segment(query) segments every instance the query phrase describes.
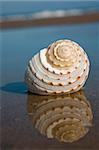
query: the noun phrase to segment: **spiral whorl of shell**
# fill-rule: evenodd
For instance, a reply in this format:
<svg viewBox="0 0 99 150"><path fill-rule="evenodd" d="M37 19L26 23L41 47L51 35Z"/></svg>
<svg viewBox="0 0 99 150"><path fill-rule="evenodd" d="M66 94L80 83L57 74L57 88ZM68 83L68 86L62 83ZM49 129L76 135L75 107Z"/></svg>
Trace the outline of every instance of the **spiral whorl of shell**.
<svg viewBox="0 0 99 150"><path fill-rule="evenodd" d="M53 43L46 48L42 50L33 57L29 62L27 69L25 73L25 80L28 86L29 90L30 91L34 93L46 95L52 94L56 94L71 93L78 91L84 84L88 76L89 70L89 61L87 56L83 49L76 43L72 41L68 40L60 40Z"/></svg>
<svg viewBox="0 0 99 150"><path fill-rule="evenodd" d="M82 137L89 131L89 128L92 124L92 112L90 104L87 100L82 91L79 91L79 92L62 96L55 96L51 97L47 96L41 96L41 97L34 95L28 95L27 108L28 113L31 119L34 126L38 129L40 133L48 137L49 138L55 138L60 141L67 142L71 142L79 140Z"/></svg>

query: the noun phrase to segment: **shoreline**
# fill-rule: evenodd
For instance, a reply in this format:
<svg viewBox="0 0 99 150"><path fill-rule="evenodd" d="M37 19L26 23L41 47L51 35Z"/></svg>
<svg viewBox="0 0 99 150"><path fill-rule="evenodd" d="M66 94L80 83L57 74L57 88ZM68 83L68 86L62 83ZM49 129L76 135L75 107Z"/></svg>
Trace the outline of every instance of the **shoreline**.
<svg viewBox="0 0 99 150"><path fill-rule="evenodd" d="M64 15L59 17L55 16L45 17L33 18L29 18L31 19L24 18L24 16L20 18L21 17L17 18L15 16L15 18L13 17L12 19L8 18L9 19L0 20L0 29L18 28L26 27L45 26L55 25L70 24L78 24L83 23L98 22L99 20L99 12L91 12L89 13L85 13L74 15L70 15L64 16Z"/></svg>

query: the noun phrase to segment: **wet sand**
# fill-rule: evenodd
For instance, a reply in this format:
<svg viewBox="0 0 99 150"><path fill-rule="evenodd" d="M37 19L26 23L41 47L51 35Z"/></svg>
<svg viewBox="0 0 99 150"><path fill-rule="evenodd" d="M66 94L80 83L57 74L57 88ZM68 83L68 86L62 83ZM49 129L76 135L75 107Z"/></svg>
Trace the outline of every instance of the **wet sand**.
<svg viewBox="0 0 99 150"><path fill-rule="evenodd" d="M75 24L73 23L77 24L80 23L78 24L84 23L95 22L99 21L99 13L98 11L96 12L91 12L82 14L74 15L75 16L71 15L59 17L51 17L53 16L46 18L48 17L43 17L35 18L27 19L27 18L25 15L22 19L14 18L10 20L11 19L1 20L0 23L0 28L3 29L15 28L26 27L30 27L34 26L35 27L39 26L54 25L58 25L71 24Z"/></svg>
<svg viewBox="0 0 99 150"><path fill-rule="evenodd" d="M93 24L73 25L56 26L48 27L40 27L8 30L4 30L0 31L0 33L2 36L2 48L0 51L2 57L0 62L1 70L0 74L1 78L0 84L1 106L1 124L0 128L1 132L1 146L2 150L9 149L9 150L28 149L58 149L88 149L92 150L99 149L99 24L97 23L91 23ZM91 65L90 75L84 88L84 92L91 105L92 110L94 118L93 119L93 123L91 128L89 132L82 138L75 142L71 143L62 143L54 139L49 139L39 133L39 131L34 127L30 118L28 114L27 106L30 99L35 101L35 96L37 100L38 99L42 99L42 97L33 95L29 96L26 85L24 83L24 74L25 68L29 59L37 52L42 48L45 47L53 41L62 38L68 38L79 42L85 49L90 59Z"/></svg>

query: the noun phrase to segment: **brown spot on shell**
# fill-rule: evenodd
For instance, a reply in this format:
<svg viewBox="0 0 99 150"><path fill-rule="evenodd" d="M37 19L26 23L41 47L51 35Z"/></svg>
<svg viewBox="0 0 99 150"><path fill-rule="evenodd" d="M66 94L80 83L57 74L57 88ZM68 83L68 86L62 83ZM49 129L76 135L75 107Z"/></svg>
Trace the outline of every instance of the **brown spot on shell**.
<svg viewBox="0 0 99 150"><path fill-rule="evenodd" d="M68 84L72 84L72 82L68 82Z"/></svg>
<svg viewBox="0 0 99 150"><path fill-rule="evenodd" d="M61 72L60 75L63 75Z"/></svg>
<svg viewBox="0 0 99 150"><path fill-rule="evenodd" d="M85 68L84 71L85 73Z"/></svg>
<svg viewBox="0 0 99 150"><path fill-rule="evenodd" d="M50 85L53 85L53 83L51 82L47 83Z"/></svg>
<svg viewBox="0 0 99 150"><path fill-rule="evenodd" d="M81 86L79 83L78 88Z"/></svg>
<svg viewBox="0 0 99 150"><path fill-rule="evenodd" d="M52 94L56 94L55 90Z"/></svg>
<svg viewBox="0 0 99 150"><path fill-rule="evenodd" d="M53 107L52 110L53 111L56 109Z"/></svg>
<svg viewBox="0 0 99 150"><path fill-rule="evenodd" d="M43 81L45 80L41 79L42 82L45 82Z"/></svg>
<svg viewBox="0 0 99 150"><path fill-rule="evenodd" d="M44 92L47 93L48 93L46 89Z"/></svg>
<svg viewBox="0 0 99 150"><path fill-rule="evenodd" d="M77 67L74 68L77 69Z"/></svg>
<svg viewBox="0 0 99 150"><path fill-rule="evenodd" d="M62 109L65 107L63 106L59 107Z"/></svg>
<svg viewBox="0 0 99 150"><path fill-rule="evenodd" d="M78 81L80 78L80 76L78 76L77 79Z"/></svg>
<svg viewBox="0 0 99 150"><path fill-rule="evenodd" d="M61 91L62 94L64 94L64 91Z"/></svg>
<svg viewBox="0 0 99 150"><path fill-rule="evenodd" d="M47 70L49 69L47 68L46 68Z"/></svg>
<svg viewBox="0 0 99 150"><path fill-rule="evenodd" d="M67 73L68 74L70 74L69 70Z"/></svg>
<svg viewBox="0 0 99 150"><path fill-rule="evenodd" d="M86 111L86 115L89 116L89 115Z"/></svg>
<svg viewBox="0 0 99 150"><path fill-rule="evenodd" d="M87 60L84 61L87 63Z"/></svg>
<svg viewBox="0 0 99 150"><path fill-rule="evenodd" d="M57 85L62 86L64 86L60 83Z"/></svg>
<svg viewBox="0 0 99 150"><path fill-rule="evenodd" d="M55 71L52 72L55 74Z"/></svg>
<svg viewBox="0 0 99 150"><path fill-rule="evenodd" d="M73 109L73 106L70 106L71 109Z"/></svg>

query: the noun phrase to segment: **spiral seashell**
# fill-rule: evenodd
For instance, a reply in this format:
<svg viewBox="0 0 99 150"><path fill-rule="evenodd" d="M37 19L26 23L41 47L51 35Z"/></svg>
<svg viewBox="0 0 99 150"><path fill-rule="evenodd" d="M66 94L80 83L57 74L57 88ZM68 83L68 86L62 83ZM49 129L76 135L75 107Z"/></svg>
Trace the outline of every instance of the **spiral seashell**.
<svg viewBox="0 0 99 150"><path fill-rule="evenodd" d="M70 40L60 40L58 41L57 41L48 46L48 48L43 49L33 57L32 58L29 62L28 66L25 73L25 80L28 86L29 90L30 91L34 93L41 94L41 95L60 94L66 93L66 94L75 92L81 89L85 83L86 80L88 76L89 70L89 62L88 57L84 50L76 43Z"/></svg>
<svg viewBox="0 0 99 150"><path fill-rule="evenodd" d="M34 126L38 129L40 133L48 137L49 138L55 138L60 141L65 142L73 142L78 140L84 136L85 135L86 135L89 130L89 126L90 128L92 124L92 119L93 117L91 108L90 104L87 100L83 92L84 91L80 91L75 93L61 96L42 96L32 95L28 95L27 108L28 114L30 117Z"/></svg>

